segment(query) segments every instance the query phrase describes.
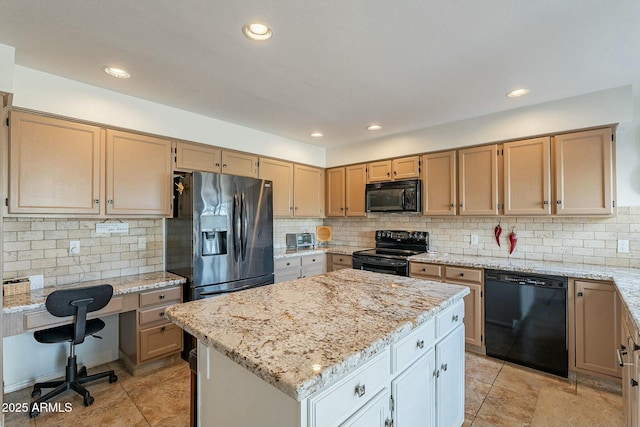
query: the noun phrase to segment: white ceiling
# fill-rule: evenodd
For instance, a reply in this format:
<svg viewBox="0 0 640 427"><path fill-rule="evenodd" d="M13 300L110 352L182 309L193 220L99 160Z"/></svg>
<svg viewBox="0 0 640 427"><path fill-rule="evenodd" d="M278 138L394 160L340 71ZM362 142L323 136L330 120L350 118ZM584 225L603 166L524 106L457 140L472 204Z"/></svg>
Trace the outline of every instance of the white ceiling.
<svg viewBox="0 0 640 427"><path fill-rule="evenodd" d="M0 43L15 47L17 64L311 144L332 147L633 83L635 95L640 94L640 0L234 0L0 0ZM274 35L269 42L253 43L242 35L241 26L256 19L271 25ZM125 68L133 75L130 80L116 80L100 71L105 64ZM507 99L504 93L522 85L532 92L523 98ZM380 123L384 128L376 133L365 130L368 123ZM323 131L325 138L310 138L311 131Z"/></svg>

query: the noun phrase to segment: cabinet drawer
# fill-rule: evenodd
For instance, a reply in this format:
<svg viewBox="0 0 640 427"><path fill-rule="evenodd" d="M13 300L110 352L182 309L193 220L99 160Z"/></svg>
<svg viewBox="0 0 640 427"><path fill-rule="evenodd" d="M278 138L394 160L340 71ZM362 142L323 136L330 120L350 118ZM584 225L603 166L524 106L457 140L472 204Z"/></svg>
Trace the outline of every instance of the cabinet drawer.
<svg viewBox="0 0 640 427"><path fill-rule="evenodd" d="M392 373L398 372L403 370L415 360L430 350L434 346L436 334L435 327L435 319L432 319L417 328L408 335L392 346Z"/></svg>
<svg viewBox="0 0 640 427"><path fill-rule="evenodd" d="M325 269L325 265L319 264L321 265L314 265L306 266L302 267L302 277L308 277L316 275L323 274Z"/></svg>
<svg viewBox="0 0 640 427"><path fill-rule="evenodd" d="M145 361L153 358L170 354L182 350L182 329L173 324L162 325L140 331L140 362Z"/></svg>
<svg viewBox="0 0 640 427"><path fill-rule="evenodd" d="M445 269L445 277L447 281L474 283L478 284L482 283L483 270L481 269L470 268L456 267L451 267L447 266Z"/></svg>
<svg viewBox="0 0 640 427"><path fill-rule="evenodd" d="M415 277L421 277L437 279L439 280L442 279L443 271L443 266L434 264L430 264L418 263L411 262L409 267L410 269L410 276Z"/></svg>
<svg viewBox="0 0 640 427"><path fill-rule="evenodd" d="M168 306L159 307L142 311L139 312L139 325L143 326L148 324L159 323L169 323L169 320L165 316L165 311Z"/></svg>
<svg viewBox="0 0 640 427"><path fill-rule="evenodd" d="M323 264L325 263L325 255L323 254L317 254L319 255L301 257L301 262L302 266L312 265Z"/></svg>
<svg viewBox="0 0 640 427"><path fill-rule="evenodd" d="M320 394L309 399L310 427L319 427L335 425L357 411L381 390L389 380L389 351L385 351L333 386L329 387Z"/></svg>
<svg viewBox="0 0 640 427"><path fill-rule="evenodd" d="M463 323L465 308L463 299L436 316L436 337L440 338L444 336L458 325Z"/></svg>
<svg viewBox="0 0 640 427"><path fill-rule="evenodd" d="M46 328L71 323L74 321L74 317L72 316L62 318L51 315L47 310L24 314L24 326L26 330L39 329ZM87 319L97 318L120 312L122 310L123 296L118 296L112 298L108 304L103 309L93 312L87 314Z"/></svg>
<svg viewBox="0 0 640 427"><path fill-rule="evenodd" d="M161 303L165 304L168 302L176 303L181 301L181 297L182 289L179 287L173 287L171 288L166 288L148 292L141 293L139 296L140 307L153 306Z"/></svg>
<svg viewBox="0 0 640 427"><path fill-rule="evenodd" d="M332 254L332 258L331 261L334 266L334 270L338 268L335 268L336 265L343 266L345 267L343 268L351 268L352 266L352 256L346 255L342 255Z"/></svg>
<svg viewBox="0 0 640 427"><path fill-rule="evenodd" d="M274 269L277 270L282 270L294 267L299 267L301 264L300 257L286 257L288 258L284 258L276 259L274 261Z"/></svg>

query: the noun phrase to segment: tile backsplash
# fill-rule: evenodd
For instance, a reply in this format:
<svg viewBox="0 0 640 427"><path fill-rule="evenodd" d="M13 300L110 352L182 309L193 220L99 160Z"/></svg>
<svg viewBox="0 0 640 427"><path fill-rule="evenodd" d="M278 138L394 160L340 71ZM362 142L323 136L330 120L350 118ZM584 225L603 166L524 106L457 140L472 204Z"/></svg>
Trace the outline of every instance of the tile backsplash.
<svg viewBox="0 0 640 427"><path fill-rule="evenodd" d="M422 230L430 232L430 247L444 253L538 260L557 261L640 268L640 207L619 207L616 218L499 217L503 231L501 237L501 248L496 245L493 228L498 224L498 217L426 217L408 214L382 214L368 218L325 219L324 224L333 227L333 244L371 247L375 245L374 233L378 229ZM518 238L517 249L509 256L508 236L514 226ZM629 253L617 253L617 240L629 240ZM478 235L478 244L470 244L471 235Z"/></svg>
<svg viewBox="0 0 640 427"><path fill-rule="evenodd" d="M106 279L117 276L159 271L163 271L163 219L123 219L129 226L129 233L96 234L96 225L104 220L36 218L4 218L3 222L4 260L3 279L36 275L44 275L44 286L68 284L82 281ZM80 241L80 254L76 256L69 256L69 245L72 240ZM146 237L146 249L142 250L138 247L138 237Z"/></svg>

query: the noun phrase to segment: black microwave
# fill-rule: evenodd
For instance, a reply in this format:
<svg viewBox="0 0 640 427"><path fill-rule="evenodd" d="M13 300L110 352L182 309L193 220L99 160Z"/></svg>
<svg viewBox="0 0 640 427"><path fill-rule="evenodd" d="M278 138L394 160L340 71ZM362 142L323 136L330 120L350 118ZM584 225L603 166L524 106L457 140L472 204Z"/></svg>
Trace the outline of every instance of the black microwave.
<svg viewBox="0 0 640 427"><path fill-rule="evenodd" d="M421 212L421 179L373 183L366 184L366 206L367 212Z"/></svg>

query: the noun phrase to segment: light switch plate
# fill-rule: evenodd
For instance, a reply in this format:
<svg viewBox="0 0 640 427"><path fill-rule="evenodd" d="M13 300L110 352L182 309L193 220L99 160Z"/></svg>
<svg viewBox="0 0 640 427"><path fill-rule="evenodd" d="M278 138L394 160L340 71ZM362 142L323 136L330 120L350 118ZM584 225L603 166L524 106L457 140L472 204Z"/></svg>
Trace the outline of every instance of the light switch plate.
<svg viewBox="0 0 640 427"><path fill-rule="evenodd" d="M146 250L147 248L147 244L146 237L139 237L138 240L138 249L141 250Z"/></svg>
<svg viewBox="0 0 640 427"><path fill-rule="evenodd" d="M618 240L617 243L617 252L620 253L629 253L629 240Z"/></svg>

